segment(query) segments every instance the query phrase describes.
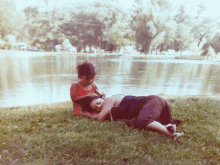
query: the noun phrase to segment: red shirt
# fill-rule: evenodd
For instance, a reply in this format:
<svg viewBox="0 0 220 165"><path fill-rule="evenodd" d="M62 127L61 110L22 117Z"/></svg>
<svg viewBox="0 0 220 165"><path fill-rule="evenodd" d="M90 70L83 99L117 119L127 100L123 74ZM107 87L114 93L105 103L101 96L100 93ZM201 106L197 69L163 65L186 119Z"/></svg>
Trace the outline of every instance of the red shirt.
<svg viewBox="0 0 220 165"><path fill-rule="evenodd" d="M77 89L75 93L77 93L73 96L82 96L86 95L90 93L95 93L95 89L98 88L94 85L96 84L90 84L92 85L92 89L90 90L84 90L77 82ZM79 113L81 110L81 106L78 104L77 104L73 101L73 113L77 115L79 115ZM73 92L72 89L74 85L75 84L72 84L70 90L70 96L74 95L71 93ZM71 96L72 101L73 99Z"/></svg>

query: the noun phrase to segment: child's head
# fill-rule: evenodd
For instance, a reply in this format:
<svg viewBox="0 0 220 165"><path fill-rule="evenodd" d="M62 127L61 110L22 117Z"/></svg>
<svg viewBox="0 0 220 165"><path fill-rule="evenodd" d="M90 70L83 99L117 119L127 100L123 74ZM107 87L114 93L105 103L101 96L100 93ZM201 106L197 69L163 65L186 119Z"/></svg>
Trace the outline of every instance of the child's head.
<svg viewBox="0 0 220 165"><path fill-rule="evenodd" d="M78 72L78 77L79 79L83 78L84 75L87 80L94 79L94 78L96 74L94 65L90 63L87 63L87 61L85 62L82 63L84 64L80 64L77 68Z"/></svg>

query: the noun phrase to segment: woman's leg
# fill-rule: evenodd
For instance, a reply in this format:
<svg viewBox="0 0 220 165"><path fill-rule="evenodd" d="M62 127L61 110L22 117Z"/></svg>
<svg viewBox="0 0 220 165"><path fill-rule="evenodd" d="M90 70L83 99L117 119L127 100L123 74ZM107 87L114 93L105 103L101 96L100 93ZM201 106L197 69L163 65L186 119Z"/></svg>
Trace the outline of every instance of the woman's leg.
<svg viewBox="0 0 220 165"><path fill-rule="evenodd" d="M167 129L164 125L171 123L172 123L172 118L169 107L166 101L162 98L154 95L152 99L147 101L146 103L139 112L139 114L136 121L136 126L139 127L145 128L156 131L161 132L166 134L167 136L172 137L173 134L169 131Z"/></svg>
<svg viewBox="0 0 220 165"><path fill-rule="evenodd" d="M160 123L156 121L154 121L152 122L146 126L147 129L151 129L156 131L161 132L165 134L169 137L172 137L173 135L173 133L169 132L171 131L168 131L166 127Z"/></svg>
<svg viewBox="0 0 220 165"><path fill-rule="evenodd" d="M160 117L163 111L163 108L164 106L160 100L160 98L156 96L153 96L151 100L148 100L145 104L140 110L138 116L137 115L136 126L139 127L146 128L146 124L147 125L155 121L160 122L158 123L164 124L157 120L160 118ZM166 117L165 115L164 117Z"/></svg>

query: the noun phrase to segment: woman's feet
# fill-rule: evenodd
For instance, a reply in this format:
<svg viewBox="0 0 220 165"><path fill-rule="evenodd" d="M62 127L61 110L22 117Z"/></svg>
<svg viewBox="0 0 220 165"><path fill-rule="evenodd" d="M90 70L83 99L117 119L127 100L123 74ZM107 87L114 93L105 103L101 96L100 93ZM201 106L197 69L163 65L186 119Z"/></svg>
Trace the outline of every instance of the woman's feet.
<svg viewBox="0 0 220 165"><path fill-rule="evenodd" d="M173 133L172 139L173 138L174 140L178 140L176 139L182 136L184 136L184 133L182 132L180 133Z"/></svg>
<svg viewBox="0 0 220 165"><path fill-rule="evenodd" d="M167 124L169 125L164 125L167 130L171 133L175 133L176 131L176 124Z"/></svg>

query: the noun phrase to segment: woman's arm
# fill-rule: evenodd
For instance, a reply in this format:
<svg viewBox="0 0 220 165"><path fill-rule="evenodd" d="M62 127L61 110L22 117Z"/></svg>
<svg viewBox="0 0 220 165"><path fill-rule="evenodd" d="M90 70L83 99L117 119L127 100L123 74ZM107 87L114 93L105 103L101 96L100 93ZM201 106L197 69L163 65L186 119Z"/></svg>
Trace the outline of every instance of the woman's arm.
<svg viewBox="0 0 220 165"><path fill-rule="evenodd" d="M80 96L76 96L74 99L76 100L74 101L82 99L88 96L99 96L95 93L88 93L88 94Z"/></svg>
<svg viewBox="0 0 220 165"><path fill-rule="evenodd" d="M77 88L77 83L73 83L70 88L70 97L73 102L75 101L76 94Z"/></svg>
<svg viewBox="0 0 220 165"><path fill-rule="evenodd" d="M99 120L104 120L108 113L110 113L111 109L114 105L114 99L110 97L111 98L107 98L106 101L105 99L102 105L100 113L96 114L92 114L88 112L81 112L81 116L82 115L86 117L93 118Z"/></svg>
<svg viewBox="0 0 220 165"><path fill-rule="evenodd" d="M85 117L96 119L97 119L97 115L99 114L92 114L88 112L86 112L80 111L80 115L84 116Z"/></svg>
<svg viewBox="0 0 220 165"><path fill-rule="evenodd" d="M95 88L95 92L96 94L104 99L106 99L106 94L97 86L98 85L94 83Z"/></svg>

